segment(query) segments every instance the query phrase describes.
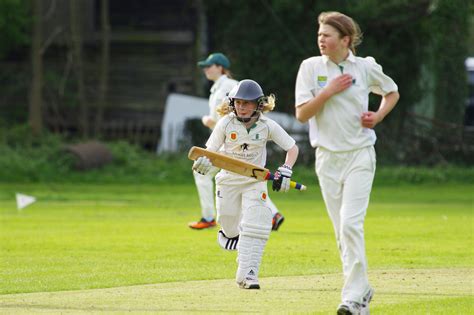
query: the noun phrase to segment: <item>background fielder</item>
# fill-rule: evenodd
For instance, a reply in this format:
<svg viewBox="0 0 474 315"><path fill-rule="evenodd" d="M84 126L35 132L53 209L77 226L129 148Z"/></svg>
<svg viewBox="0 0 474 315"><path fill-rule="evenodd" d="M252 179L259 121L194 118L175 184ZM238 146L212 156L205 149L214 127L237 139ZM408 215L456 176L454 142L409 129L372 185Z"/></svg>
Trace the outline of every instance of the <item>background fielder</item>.
<svg viewBox="0 0 474 315"><path fill-rule="evenodd" d="M226 114L217 124L206 144L208 150L215 151L221 150L223 154L264 167L266 162L266 144L270 139L287 152L285 163L275 173L276 178L273 182L273 189L277 191L288 191L290 187L291 169L295 162L298 154L298 149L293 138L288 135L284 129L271 119L266 117L261 113L274 109L274 96L265 97L261 88L254 80L243 80L229 93L229 102L224 104L220 110L221 114ZM222 228L218 233L219 244L224 248L230 250L238 249L238 269L236 275L236 281L241 288L248 289L259 289L258 275L264 248L269 237L272 225L272 214L267 202L268 198L267 182L222 170L216 175L216 201L218 217L218 221ZM207 173L212 166L210 160L206 157L200 157L194 162L193 169L201 173Z"/></svg>
<svg viewBox="0 0 474 315"><path fill-rule="evenodd" d="M357 24L349 17L337 12L321 13L319 17L318 45L322 56L308 58L302 62L297 76L295 92L297 119L303 122L310 120L310 140L313 147L317 147L316 154L316 171L328 213L333 224L342 263L345 281L341 296L342 302L338 308L338 314L351 314L368 313L368 305L374 292L368 282L363 225L368 205L375 169L376 160L374 146L376 138L373 128L379 122L393 109L399 98L397 86L391 78L384 74L381 67L372 57L362 58L354 56L355 46L360 43L361 33ZM368 111L368 96L370 92L382 95L382 101L377 112Z"/></svg>
<svg viewBox="0 0 474 315"><path fill-rule="evenodd" d="M217 52L211 54L204 60L198 62L198 66L202 68L206 78L214 83L210 89L209 104L209 114L202 117L202 124L212 130L220 118L216 110L217 106L221 104L227 96L231 89L237 85L237 81L231 78L231 74L229 69L231 64L228 58L222 53ZM201 220L189 223L188 226L194 229L204 229L216 226L215 215L214 190L214 178L220 169L213 167L205 176L194 171L193 173L200 201L201 211ZM272 212L272 229L277 230L284 221L284 217L278 210L271 200L268 198L268 204Z"/></svg>

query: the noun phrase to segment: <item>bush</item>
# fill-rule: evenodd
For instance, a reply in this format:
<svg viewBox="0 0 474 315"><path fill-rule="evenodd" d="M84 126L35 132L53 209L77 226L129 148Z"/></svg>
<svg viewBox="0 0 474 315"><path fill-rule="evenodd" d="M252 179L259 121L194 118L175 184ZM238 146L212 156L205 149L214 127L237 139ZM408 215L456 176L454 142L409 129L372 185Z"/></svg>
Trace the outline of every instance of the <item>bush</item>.
<svg viewBox="0 0 474 315"><path fill-rule="evenodd" d="M47 133L40 138L30 137L28 127L23 126L0 132L3 136L0 140L0 181L13 182L73 181L78 182L104 182L159 183L171 182L178 183L192 180L191 171L191 163L184 154L159 156L123 141L106 143L113 156L113 161L101 168L87 171L74 170L75 157L65 150L65 146L72 143L59 136Z"/></svg>
<svg viewBox="0 0 474 315"><path fill-rule="evenodd" d="M65 146L71 144L65 139L53 134L46 133L40 139L30 136L27 126L21 126L7 130L0 130L0 182L75 182L98 183L125 183L170 184L193 183L191 167L192 162L188 160L185 153L157 155L124 141L106 143L113 156L113 161L101 168L84 171L74 170L75 157L65 151ZM426 167L379 166L375 178L375 185L393 185L406 183L413 184L465 183L474 184L474 168L446 165L430 168ZM317 181L314 171L314 161L309 165L297 164L294 171L294 178L304 184L313 186ZM280 161L285 157L282 153L270 161ZM272 170L276 169L278 165L269 163L268 168Z"/></svg>

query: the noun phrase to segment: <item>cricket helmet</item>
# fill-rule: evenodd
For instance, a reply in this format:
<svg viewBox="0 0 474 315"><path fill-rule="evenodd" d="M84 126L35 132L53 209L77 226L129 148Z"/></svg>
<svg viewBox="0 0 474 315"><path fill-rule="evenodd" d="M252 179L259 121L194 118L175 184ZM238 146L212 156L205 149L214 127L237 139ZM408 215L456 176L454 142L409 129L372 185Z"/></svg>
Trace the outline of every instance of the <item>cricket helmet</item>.
<svg viewBox="0 0 474 315"><path fill-rule="evenodd" d="M229 92L229 97L233 99L240 99L252 101L256 101L260 98L264 96L263 90L258 83L250 79L246 79L239 82L237 86Z"/></svg>
<svg viewBox="0 0 474 315"><path fill-rule="evenodd" d="M257 107L252 116L252 117L262 110L265 104L266 98L261 87L258 83L253 80L246 79L241 81L229 92L228 97L230 101L230 105L233 109L234 113L237 115L234 104L234 99L240 99L249 101L253 101L257 103ZM238 117L238 119L245 122L251 119L243 118Z"/></svg>

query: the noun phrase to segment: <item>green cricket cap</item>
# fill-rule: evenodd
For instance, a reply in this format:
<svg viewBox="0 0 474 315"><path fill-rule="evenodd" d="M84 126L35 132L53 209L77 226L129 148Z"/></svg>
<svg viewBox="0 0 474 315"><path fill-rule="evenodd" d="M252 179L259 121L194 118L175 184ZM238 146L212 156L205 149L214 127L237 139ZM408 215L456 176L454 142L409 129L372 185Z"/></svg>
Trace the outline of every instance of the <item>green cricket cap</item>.
<svg viewBox="0 0 474 315"><path fill-rule="evenodd" d="M229 60L224 54L220 53L211 53L207 58L207 59L200 61L197 63L199 67L206 67L214 65L212 64L220 65L227 69L230 67L230 62Z"/></svg>

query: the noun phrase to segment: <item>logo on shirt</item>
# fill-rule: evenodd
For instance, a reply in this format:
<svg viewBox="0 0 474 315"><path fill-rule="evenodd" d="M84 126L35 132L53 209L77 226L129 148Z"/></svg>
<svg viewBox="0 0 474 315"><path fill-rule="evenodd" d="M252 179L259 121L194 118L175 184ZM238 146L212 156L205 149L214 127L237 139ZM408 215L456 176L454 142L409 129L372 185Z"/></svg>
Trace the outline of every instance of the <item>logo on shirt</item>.
<svg viewBox="0 0 474 315"><path fill-rule="evenodd" d="M317 76L317 82L318 86L322 88L326 86L327 82L327 76Z"/></svg>
<svg viewBox="0 0 474 315"><path fill-rule="evenodd" d="M249 145L247 143L243 143L241 146L243 152L247 151L249 149Z"/></svg>
<svg viewBox="0 0 474 315"><path fill-rule="evenodd" d="M262 193L261 191L260 197L262 201L266 201L267 199L267 193L263 191Z"/></svg>
<svg viewBox="0 0 474 315"><path fill-rule="evenodd" d="M238 136L237 132L234 131L230 133L229 137L231 141L236 141L238 137Z"/></svg>
<svg viewBox="0 0 474 315"><path fill-rule="evenodd" d="M255 133L255 137L251 140L257 141L261 138L260 137L258 133L256 135Z"/></svg>

